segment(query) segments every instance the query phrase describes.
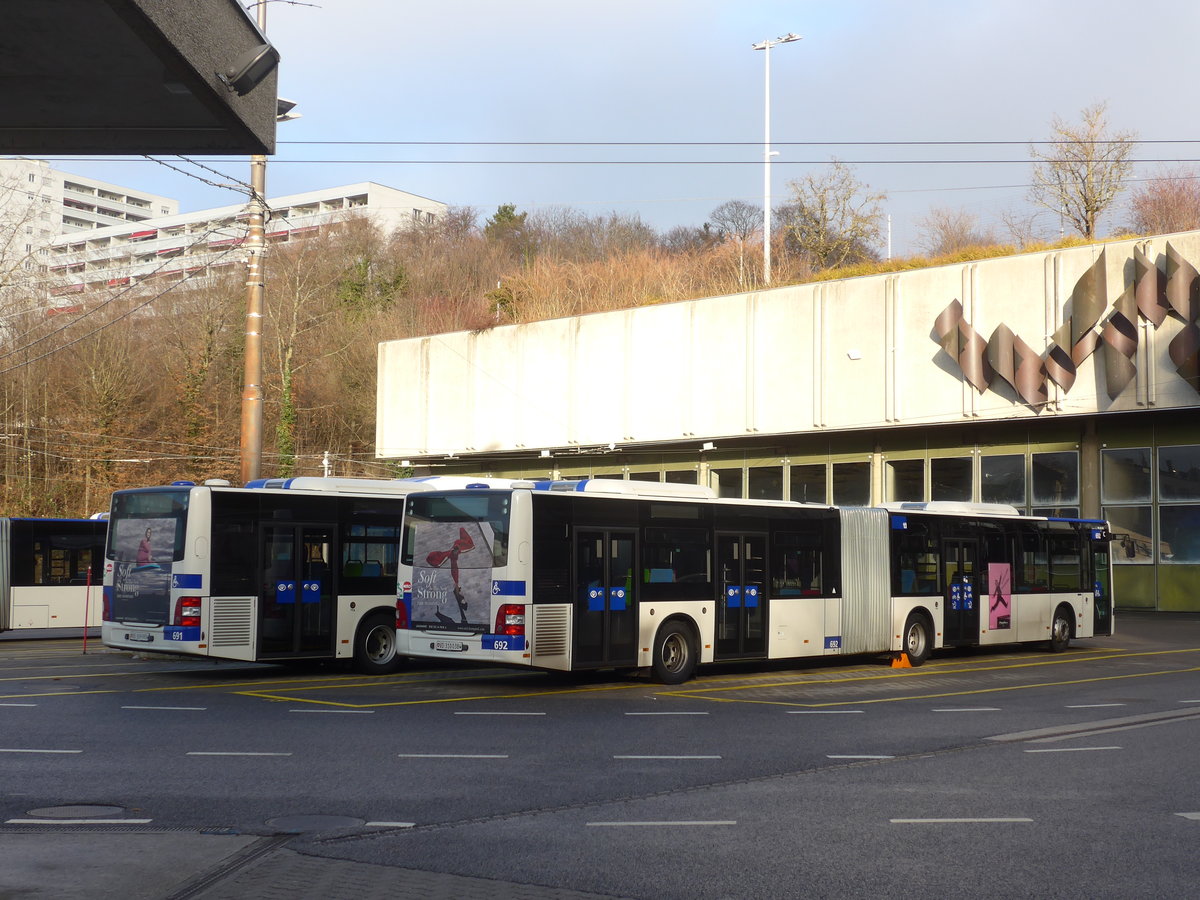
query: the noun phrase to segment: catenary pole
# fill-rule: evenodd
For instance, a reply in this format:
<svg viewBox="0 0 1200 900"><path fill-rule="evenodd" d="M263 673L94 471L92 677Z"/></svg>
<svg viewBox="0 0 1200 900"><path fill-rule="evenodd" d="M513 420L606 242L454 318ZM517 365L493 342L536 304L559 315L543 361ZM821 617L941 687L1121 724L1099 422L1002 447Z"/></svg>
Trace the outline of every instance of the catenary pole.
<svg viewBox="0 0 1200 900"><path fill-rule="evenodd" d="M260 477L262 450L262 338L265 278L265 219L266 155L251 155L251 195L249 207L249 225L245 246L247 254L246 304L247 308L244 353L244 379L241 409L240 473L243 484ZM266 0L259 0L257 7L257 21L259 29L266 34Z"/></svg>

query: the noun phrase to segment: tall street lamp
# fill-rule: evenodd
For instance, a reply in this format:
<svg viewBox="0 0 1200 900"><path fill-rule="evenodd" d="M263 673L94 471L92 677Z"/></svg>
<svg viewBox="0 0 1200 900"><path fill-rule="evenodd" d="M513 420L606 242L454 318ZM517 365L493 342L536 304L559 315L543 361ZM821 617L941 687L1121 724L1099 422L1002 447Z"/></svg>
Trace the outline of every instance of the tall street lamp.
<svg viewBox="0 0 1200 900"><path fill-rule="evenodd" d="M770 50L775 45L797 41L803 39L799 34L789 33L772 40L765 40L752 46L752 50L764 50L765 73L764 154L764 256L763 275L764 285L769 285L771 280L771 194L770 161L773 154L770 148Z"/></svg>

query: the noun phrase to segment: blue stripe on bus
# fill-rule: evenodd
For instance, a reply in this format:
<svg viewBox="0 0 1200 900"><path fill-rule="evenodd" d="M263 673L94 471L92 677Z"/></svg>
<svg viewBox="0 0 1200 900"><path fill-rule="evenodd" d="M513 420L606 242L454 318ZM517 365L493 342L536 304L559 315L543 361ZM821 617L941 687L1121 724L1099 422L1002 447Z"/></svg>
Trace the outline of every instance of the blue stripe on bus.
<svg viewBox="0 0 1200 900"><path fill-rule="evenodd" d="M493 580L491 590L492 596L524 596L526 593L526 581L500 580Z"/></svg>
<svg viewBox="0 0 1200 900"><path fill-rule="evenodd" d="M516 636L489 634L483 634L481 638L481 649L486 650L519 651L525 650L525 635Z"/></svg>
<svg viewBox="0 0 1200 900"><path fill-rule="evenodd" d="M199 641L201 638L201 628L197 626L182 627L176 626L165 626L163 632L164 641Z"/></svg>
<svg viewBox="0 0 1200 900"><path fill-rule="evenodd" d="M202 575L198 574L177 573L172 575L172 581L171 585L172 589L191 590L202 590Z"/></svg>

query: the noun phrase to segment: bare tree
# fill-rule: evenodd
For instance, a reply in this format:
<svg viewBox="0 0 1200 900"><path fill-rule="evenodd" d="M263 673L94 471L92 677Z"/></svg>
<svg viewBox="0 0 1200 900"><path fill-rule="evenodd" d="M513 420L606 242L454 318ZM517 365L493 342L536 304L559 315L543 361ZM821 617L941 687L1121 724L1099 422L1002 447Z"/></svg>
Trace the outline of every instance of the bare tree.
<svg viewBox="0 0 1200 900"><path fill-rule="evenodd" d="M744 285L747 279L746 264L746 244L756 234L760 233L763 220L762 207L739 200L730 200L712 210L709 217L720 237L733 243L737 250L737 275L739 285Z"/></svg>
<svg viewBox="0 0 1200 900"><path fill-rule="evenodd" d="M882 205L886 199L886 193L872 192L868 186L858 181L850 167L834 159L826 170L819 174L811 174L788 184L792 194L792 202L788 207L790 217L785 226L787 239L819 269L835 268L858 261L878 258L877 248L882 240L884 217Z"/></svg>
<svg viewBox="0 0 1200 900"><path fill-rule="evenodd" d="M671 253L697 252L710 249L718 239L709 223L705 223L701 226L690 226L682 225L673 227L664 234L661 241L663 247Z"/></svg>
<svg viewBox="0 0 1200 900"><path fill-rule="evenodd" d="M997 242L993 232L981 226L977 215L964 210L941 207L934 207L923 217L915 221L919 231L918 246L931 256L936 256L954 253L969 247L989 246Z"/></svg>
<svg viewBox="0 0 1200 900"><path fill-rule="evenodd" d="M1153 179L1139 185L1133 192L1130 202L1133 232L1141 234L1164 234L1200 228L1200 175L1194 170L1182 166L1172 170L1165 170Z"/></svg>
<svg viewBox="0 0 1200 900"><path fill-rule="evenodd" d="M739 200L729 200L710 211L709 219L721 235L743 243L751 238L761 230L763 219L763 211L761 206Z"/></svg>
<svg viewBox="0 0 1200 900"><path fill-rule="evenodd" d="M1067 123L1056 115L1052 121L1052 138L1046 150L1031 145L1030 152L1034 162L1030 201L1062 215L1082 236L1089 239L1096 236L1098 219L1111 205L1123 188L1124 181L1132 169L1132 154L1136 146L1136 133L1132 131L1110 132L1107 121L1107 104L1098 103L1082 110L1080 124Z"/></svg>

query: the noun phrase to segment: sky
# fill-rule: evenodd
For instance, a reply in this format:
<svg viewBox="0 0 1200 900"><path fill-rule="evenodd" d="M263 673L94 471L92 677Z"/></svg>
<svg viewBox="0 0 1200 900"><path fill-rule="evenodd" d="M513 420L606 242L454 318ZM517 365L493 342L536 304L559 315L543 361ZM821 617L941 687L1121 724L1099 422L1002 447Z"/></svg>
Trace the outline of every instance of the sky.
<svg viewBox="0 0 1200 900"><path fill-rule="evenodd" d="M859 181L886 194L893 256L918 251L921 220L933 207L966 211L1004 236L1003 217L1034 213L1025 200L1030 177L1029 141L1048 139L1053 118L1077 122L1082 108L1107 102L1110 127L1139 134L1134 178L1149 178L1177 160L1200 160L1194 61L1200 10L1195 0L916 0L506 0L271 0L265 31L281 53L279 96L296 101L300 119L281 124L266 176L268 197L370 180L487 215L506 202L526 211L568 206L590 215L633 214L659 230L704 223L715 206L732 199L763 204L764 54L751 45L795 31L804 38L770 50L772 206L788 201L788 181L822 172L832 157L850 164ZM128 157L52 161L57 168L179 199L184 212L241 202L241 195L150 161ZM197 156L235 182L249 180L246 158ZM1036 222L1049 235L1058 235L1058 218L1045 211ZM1100 223L1104 233L1124 223L1119 212Z"/></svg>

